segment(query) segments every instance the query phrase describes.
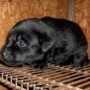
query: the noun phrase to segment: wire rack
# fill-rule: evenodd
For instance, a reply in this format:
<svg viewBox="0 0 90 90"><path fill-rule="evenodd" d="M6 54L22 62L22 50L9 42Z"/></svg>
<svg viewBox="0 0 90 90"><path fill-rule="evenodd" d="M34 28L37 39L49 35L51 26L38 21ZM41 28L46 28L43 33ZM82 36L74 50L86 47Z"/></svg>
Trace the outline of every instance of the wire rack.
<svg viewBox="0 0 90 90"><path fill-rule="evenodd" d="M77 68L73 69L71 65L65 66L60 66L49 64L47 69L42 71L34 71L28 66L24 66L19 68L15 67L8 67L1 64L0 65L0 82L1 82L14 90L90 90L90 65L87 65L82 68Z"/></svg>

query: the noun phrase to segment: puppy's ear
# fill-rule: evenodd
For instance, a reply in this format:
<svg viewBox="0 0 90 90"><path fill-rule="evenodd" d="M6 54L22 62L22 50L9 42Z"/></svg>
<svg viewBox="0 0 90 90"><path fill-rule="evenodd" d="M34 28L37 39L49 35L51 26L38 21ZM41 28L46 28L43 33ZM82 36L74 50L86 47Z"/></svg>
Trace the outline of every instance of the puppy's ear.
<svg viewBox="0 0 90 90"><path fill-rule="evenodd" d="M44 34L40 35L39 39L40 43L42 46L42 52L46 53L44 52L47 52L51 47L52 49L53 44L54 46L54 42L53 38L49 37L46 35L42 35Z"/></svg>

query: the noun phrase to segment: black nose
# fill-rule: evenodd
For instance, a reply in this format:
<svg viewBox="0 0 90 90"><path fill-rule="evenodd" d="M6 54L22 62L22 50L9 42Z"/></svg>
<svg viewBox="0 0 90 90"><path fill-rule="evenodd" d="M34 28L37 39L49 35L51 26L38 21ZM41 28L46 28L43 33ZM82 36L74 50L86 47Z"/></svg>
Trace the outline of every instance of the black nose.
<svg viewBox="0 0 90 90"><path fill-rule="evenodd" d="M3 58L6 60L10 61L14 60L14 58L13 54L9 51L5 51L1 54L3 54Z"/></svg>
<svg viewBox="0 0 90 90"><path fill-rule="evenodd" d="M6 57L10 55L11 54L10 51L4 50L3 52L3 56Z"/></svg>

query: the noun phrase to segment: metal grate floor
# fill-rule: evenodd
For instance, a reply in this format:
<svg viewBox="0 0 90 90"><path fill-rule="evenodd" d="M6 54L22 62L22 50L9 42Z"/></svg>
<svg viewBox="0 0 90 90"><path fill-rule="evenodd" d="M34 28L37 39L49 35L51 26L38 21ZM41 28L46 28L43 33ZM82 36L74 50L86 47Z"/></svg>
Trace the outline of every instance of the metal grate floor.
<svg viewBox="0 0 90 90"><path fill-rule="evenodd" d="M0 65L0 82L2 82L2 83L7 85L13 89L18 90L90 90L90 65L87 65L82 68L77 68L73 69L71 65L65 66L57 66L49 64L49 65L48 69L47 69L43 71L37 71L37 72L32 70L29 66L25 66L20 68L14 67L8 67L1 64Z"/></svg>

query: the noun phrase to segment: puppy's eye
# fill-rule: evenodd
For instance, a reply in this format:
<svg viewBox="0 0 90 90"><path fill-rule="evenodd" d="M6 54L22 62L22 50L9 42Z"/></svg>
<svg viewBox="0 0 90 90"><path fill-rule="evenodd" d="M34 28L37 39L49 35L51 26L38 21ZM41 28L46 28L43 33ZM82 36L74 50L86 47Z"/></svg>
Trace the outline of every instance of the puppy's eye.
<svg viewBox="0 0 90 90"><path fill-rule="evenodd" d="M18 40L17 45L20 47L26 47L26 42L23 40Z"/></svg>

